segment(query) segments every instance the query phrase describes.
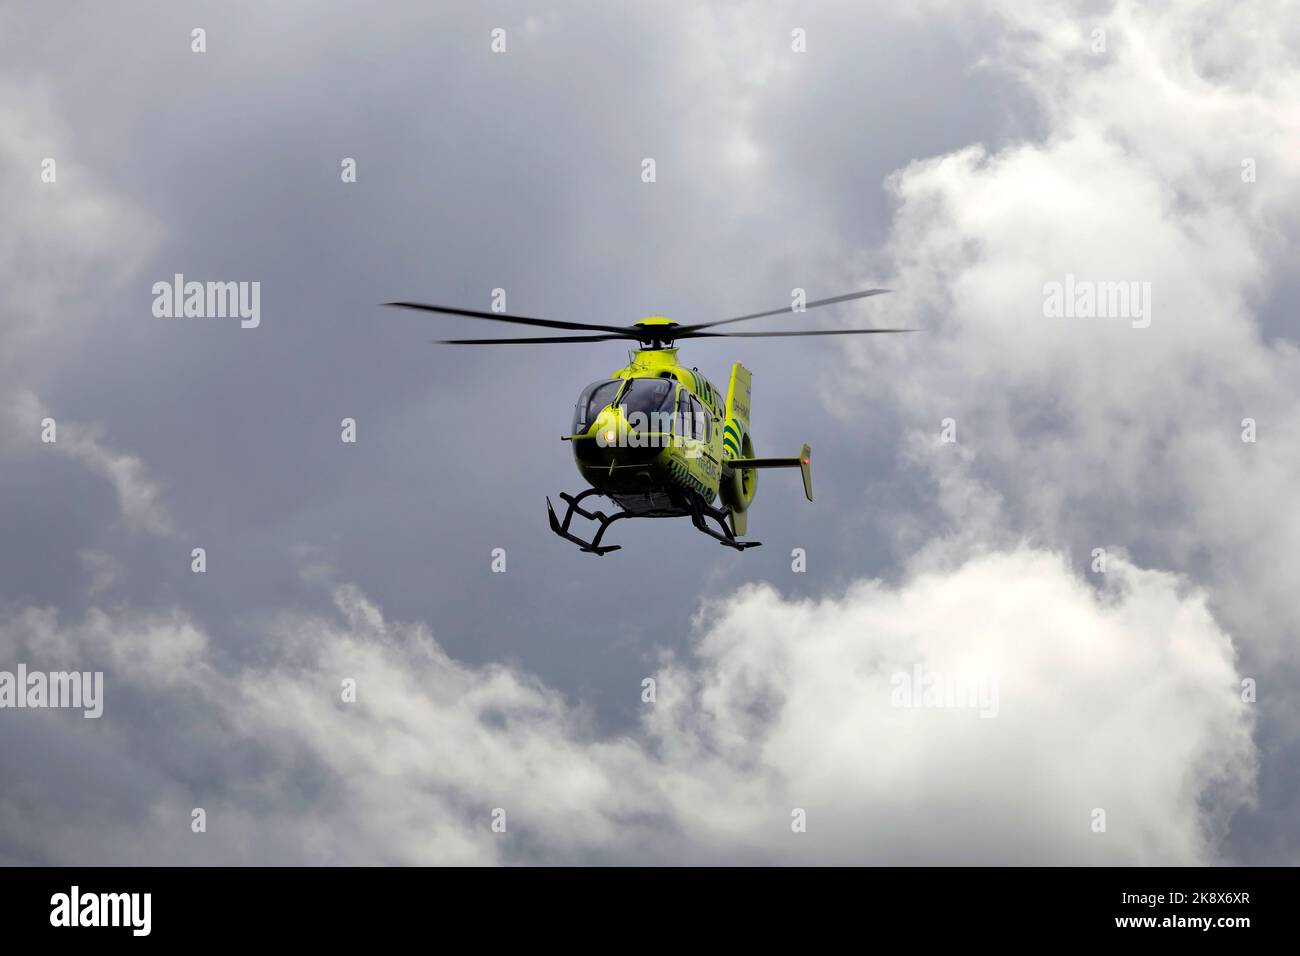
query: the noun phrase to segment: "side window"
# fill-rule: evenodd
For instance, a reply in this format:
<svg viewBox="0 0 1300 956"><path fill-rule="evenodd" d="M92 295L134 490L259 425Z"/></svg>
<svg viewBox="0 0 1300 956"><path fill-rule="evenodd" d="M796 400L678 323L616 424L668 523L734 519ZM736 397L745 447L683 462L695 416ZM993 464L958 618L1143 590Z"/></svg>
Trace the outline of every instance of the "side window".
<svg viewBox="0 0 1300 956"><path fill-rule="evenodd" d="M703 433L702 437L705 442L711 441L711 416L707 408L703 408L701 418Z"/></svg>
<svg viewBox="0 0 1300 956"><path fill-rule="evenodd" d="M675 427L675 432L682 437L705 441L710 439L710 417L706 408L684 388L679 391Z"/></svg>
<svg viewBox="0 0 1300 956"><path fill-rule="evenodd" d="M685 397L689 410L686 414L687 418L682 434L700 440L705 436L705 411L699 403L699 399L690 394L686 394Z"/></svg>
<svg viewBox="0 0 1300 956"><path fill-rule="evenodd" d="M691 401L693 424L693 437L698 440L706 440L707 436L706 413L698 400L692 396Z"/></svg>

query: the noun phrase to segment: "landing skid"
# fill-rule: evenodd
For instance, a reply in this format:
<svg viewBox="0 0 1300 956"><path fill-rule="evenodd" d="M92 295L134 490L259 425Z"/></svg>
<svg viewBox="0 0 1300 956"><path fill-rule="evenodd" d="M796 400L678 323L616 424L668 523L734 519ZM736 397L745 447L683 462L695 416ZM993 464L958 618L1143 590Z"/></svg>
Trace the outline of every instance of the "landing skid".
<svg viewBox="0 0 1300 956"><path fill-rule="evenodd" d="M707 504L699 496L689 495L688 505L691 509L691 519L695 527L705 534L719 541L723 545L743 552L746 548L761 546L761 542L737 540L727 521L728 515L726 511ZM722 531L721 535L706 524L706 517L717 521Z"/></svg>
<svg viewBox="0 0 1300 956"><path fill-rule="evenodd" d="M549 524L553 532L578 546L582 552L603 555L621 549L620 545L602 546L600 542L609 525L618 519L640 517L681 517L682 511L669 511L636 513L624 510L613 515L585 509L579 503L590 496L601 494L597 489L591 488L575 496L563 493L559 496L568 506L562 522L557 516L548 496L547 503ZM690 517L696 528L721 544L739 551L752 547L760 546L761 542L737 540L728 524L726 511L707 504L698 495L688 494L680 503ZM569 530L575 514L600 524L591 541L584 540ZM721 533L710 528L706 522L709 517L715 520L721 529Z"/></svg>
<svg viewBox="0 0 1300 956"><path fill-rule="evenodd" d="M566 502L568 506L563 522L558 519L548 495L547 500L548 517L551 529L558 535L578 545L583 552L596 554L600 556L622 548L618 545L601 547L600 542L609 525L619 519L634 516L626 511L608 517L602 512L592 512L580 507L579 502L588 497L599 493L597 489L592 488L575 496L560 492L560 498ZM587 519L599 522L600 526L592 540L585 541L568 531L575 513Z"/></svg>

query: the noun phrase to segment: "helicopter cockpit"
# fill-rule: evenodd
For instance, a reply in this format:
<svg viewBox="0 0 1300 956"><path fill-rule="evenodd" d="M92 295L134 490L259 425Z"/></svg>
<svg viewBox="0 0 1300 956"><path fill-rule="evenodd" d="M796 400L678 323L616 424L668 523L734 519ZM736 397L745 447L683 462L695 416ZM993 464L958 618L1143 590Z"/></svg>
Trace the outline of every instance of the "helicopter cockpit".
<svg viewBox="0 0 1300 956"><path fill-rule="evenodd" d="M571 434L577 435L586 431L606 406L620 405L629 421L636 412L644 416L644 422L653 422L655 414L672 415L675 395L675 381L662 378L634 378L625 380L619 379L600 381L587 386L576 401Z"/></svg>

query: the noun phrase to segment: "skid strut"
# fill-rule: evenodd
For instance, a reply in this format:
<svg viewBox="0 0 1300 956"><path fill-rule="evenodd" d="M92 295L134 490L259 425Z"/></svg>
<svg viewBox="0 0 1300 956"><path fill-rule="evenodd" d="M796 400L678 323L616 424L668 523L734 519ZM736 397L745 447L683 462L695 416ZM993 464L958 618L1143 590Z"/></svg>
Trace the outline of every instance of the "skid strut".
<svg viewBox="0 0 1300 956"><path fill-rule="evenodd" d="M626 511L608 517L602 512L592 512L580 507L579 502L588 497L599 493L597 489L593 488L574 496L562 492L559 497L567 503L568 508L562 522L558 519L548 495L547 500L548 517L551 529L558 535L578 545L583 552L592 553L602 556L610 552L621 549L620 545L600 547L600 542L608 526L615 521L632 515ZM585 541L569 531L570 525L575 513L587 519L599 522L600 526L592 540Z"/></svg>
<svg viewBox="0 0 1300 956"><path fill-rule="evenodd" d="M727 521L728 514L724 510L712 507L697 496L691 495L688 502L691 509L692 522L697 529L718 541L723 545L741 551L751 547L761 546L761 542L737 540ZM711 529L706 523L706 517L717 521L722 530L721 534Z"/></svg>
<svg viewBox="0 0 1300 956"><path fill-rule="evenodd" d="M578 546L584 553L593 553L601 556L620 549L621 545L601 546L601 540L609 525L622 518L645 517L667 517L682 516L682 510L641 513L623 511L609 516L601 511L589 511L579 503L590 496L602 494L593 487L575 496L563 492L558 496L568 505L563 520L559 519L548 496L547 500L548 520L553 532ZM697 495L690 494L678 503L689 515L695 528L725 545L739 551L761 545L756 541L738 541L727 523L728 512L712 507ZM575 514L600 524L590 542L579 537L569 529ZM722 533L713 530L706 522L707 517L717 521Z"/></svg>

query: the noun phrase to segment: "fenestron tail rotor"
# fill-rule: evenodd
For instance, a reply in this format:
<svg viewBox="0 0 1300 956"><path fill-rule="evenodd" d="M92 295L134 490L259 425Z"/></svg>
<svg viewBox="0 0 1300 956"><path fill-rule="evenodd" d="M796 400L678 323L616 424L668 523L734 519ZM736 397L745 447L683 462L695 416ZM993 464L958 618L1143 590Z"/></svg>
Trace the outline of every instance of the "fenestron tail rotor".
<svg viewBox="0 0 1300 956"><path fill-rule="evenodd" d="M788 307L702 323L682 325L660 318L646 319L631 326L617 326L518 316L403 301L384 303L388 306L490 321L551 329L597 333L585 335L476 339L437 340L437 344L468 345L493 345L586 343L620 340L632 340L655 347L662 347L683 339L743 337L750 338L816 336L855 334L880 334L917 331L903 328L865 328L746 332L716 332L707 330L723 325L795 312L794 308ZM826 306L887 293L888 289L869 289L805 303L803 309Z"/></svg>

